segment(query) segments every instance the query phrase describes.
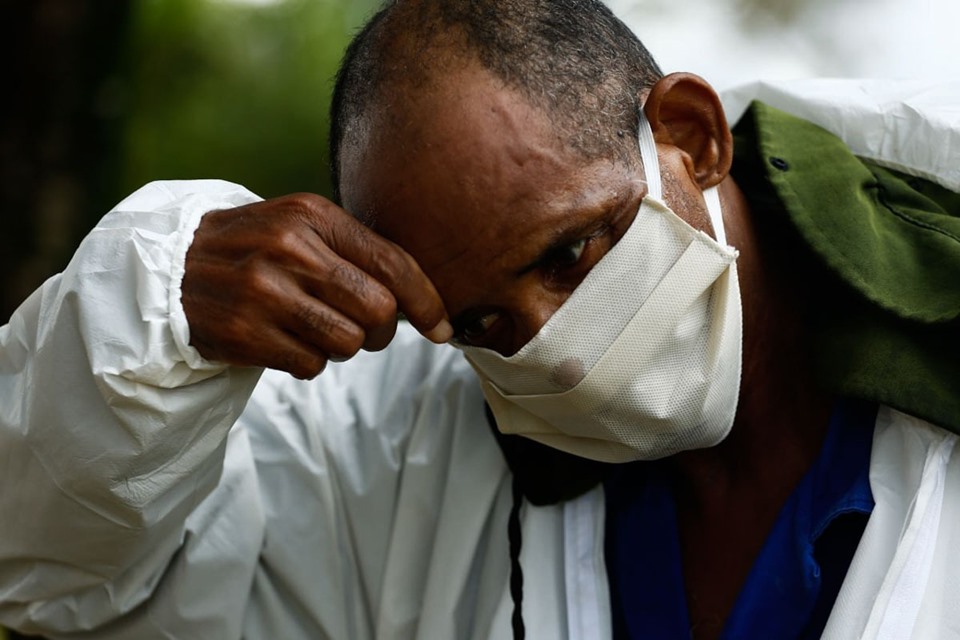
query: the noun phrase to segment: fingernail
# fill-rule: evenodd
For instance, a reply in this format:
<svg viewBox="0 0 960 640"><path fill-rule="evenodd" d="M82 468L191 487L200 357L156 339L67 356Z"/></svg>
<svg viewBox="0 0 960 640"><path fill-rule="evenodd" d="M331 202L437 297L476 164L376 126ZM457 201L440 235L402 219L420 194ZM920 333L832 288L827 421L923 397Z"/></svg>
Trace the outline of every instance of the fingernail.
<svg viewBox="0 0 960 640"><path fill-rule="evenodd" d="M442 319L435 327L424 334L428 339L435 343L440 344L448 342L453 337L453 329L450 323L446 319Z"/></svg>

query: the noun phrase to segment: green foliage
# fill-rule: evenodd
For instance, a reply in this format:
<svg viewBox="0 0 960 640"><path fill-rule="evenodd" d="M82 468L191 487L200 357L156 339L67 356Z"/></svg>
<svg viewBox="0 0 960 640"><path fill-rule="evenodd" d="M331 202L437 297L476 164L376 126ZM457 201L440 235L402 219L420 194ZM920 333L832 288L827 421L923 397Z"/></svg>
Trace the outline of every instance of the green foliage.
<svg viewBox="0 0 960 640"><path fill-rule="evenodd" d="M134 13L128 50L129 106L121 153L121 191L129 191L153 179L220 178L238 182L265 197L297 191L330 192L326 155L329 104L335 71L350 37L373 3L354 0L290 0L275 2L244 3L210 0L142 0Z"/></svg>

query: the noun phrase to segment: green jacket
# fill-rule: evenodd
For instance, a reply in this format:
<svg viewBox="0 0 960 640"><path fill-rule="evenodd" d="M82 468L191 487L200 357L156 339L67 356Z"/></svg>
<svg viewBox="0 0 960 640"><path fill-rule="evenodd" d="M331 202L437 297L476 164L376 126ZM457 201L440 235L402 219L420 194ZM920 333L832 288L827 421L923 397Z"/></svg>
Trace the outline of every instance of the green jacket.
<svg viewBox="0 0 960 640"><path fill-rule="evenodd" d="M796 268L816 281L810 318L814 325L819 379L837 394L877 401L960 434L960 196L928 181L892 171L854 156L840 140L822 128L755 101L734 129L735 144L734 177L749 199L755 216L763 216L761 241L781 242L785 251L795 252Z"/></svg>

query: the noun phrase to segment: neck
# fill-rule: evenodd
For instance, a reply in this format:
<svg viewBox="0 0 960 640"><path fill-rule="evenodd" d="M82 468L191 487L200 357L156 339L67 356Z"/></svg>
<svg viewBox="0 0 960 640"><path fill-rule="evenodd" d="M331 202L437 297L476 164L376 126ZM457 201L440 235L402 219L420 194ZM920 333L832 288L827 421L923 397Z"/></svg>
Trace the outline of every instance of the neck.
<svg viewBox="0 0 960 640"><path fill-rule="evenodd" d="M691 633L696 640L712 640L719 636L737 596L782 507L820 452L832 402L815 386L803 320L805 300L800 282L793 282L789 268L779 268L783 247L773 245L766 254L757 238L747 202L729 177L720 189L728 240L741 251L738 263L743 313L743 362L739 403L734 425L728 437L716 447L682 453L670 459L675 477L674 487Z"/></svg>
<svg viewBox="0 0 960 640"><path fill-rule="evenodd" d="M815 384L802 318L804 296L784 278L789 276L775 266L776 256L765 254L758 243L748 205L733 181L729 179L722 185L721 193L730 241L741 250L738 266L741 284L744 320L743 365L739 403L734 425L728 438L717 447L683 453L672 458L677 477L678 502L704 515L712 511L726 512L737 503L750 502L753 508L775 514L818 455L826 429L832 402Z"/></svg>

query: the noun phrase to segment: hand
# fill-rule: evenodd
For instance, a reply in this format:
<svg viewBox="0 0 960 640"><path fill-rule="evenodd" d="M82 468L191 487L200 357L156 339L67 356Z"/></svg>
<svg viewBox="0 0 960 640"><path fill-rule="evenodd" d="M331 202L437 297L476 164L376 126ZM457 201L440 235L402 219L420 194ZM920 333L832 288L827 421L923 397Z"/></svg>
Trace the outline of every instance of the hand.
<svg viewBox="0 0 960 640"><path fill-rule="evenodd" d="M330 201L312 194L296 194L204 215L187 255L182 286L182 302L191 331L191 343L205 358L235 365L275 368L305 379L319 374L329 361L350 358L362 348L375 351L384 348L395 335L398 309L425 336L437 343L446 342L453 335L440 296L411 256L394 244L371 231Z"/></svg>

